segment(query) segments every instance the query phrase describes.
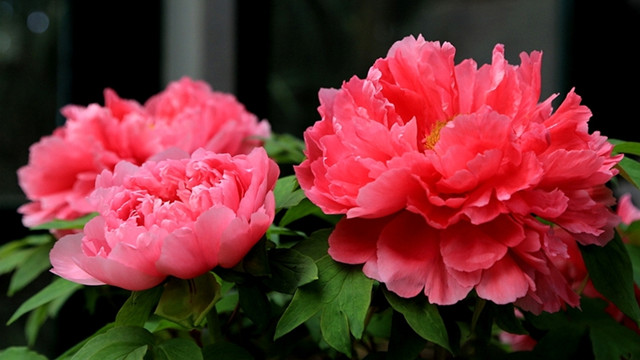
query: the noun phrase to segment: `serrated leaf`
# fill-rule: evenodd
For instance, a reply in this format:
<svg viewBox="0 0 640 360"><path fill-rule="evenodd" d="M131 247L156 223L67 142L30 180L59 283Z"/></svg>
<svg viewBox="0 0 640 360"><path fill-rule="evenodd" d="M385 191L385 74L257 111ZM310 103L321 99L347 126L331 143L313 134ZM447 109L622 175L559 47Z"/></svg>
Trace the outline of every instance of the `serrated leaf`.
<svg viewBox="0 0 640 360"><path fill-rule="evenodd" d="M149 348L153 345L155 340L153 334L141 327L136 327L122 326L112 328L104 333L96 336L84 344L72 358L74 360L109 360L124 359L131 360L138 359L143 360Z"/></svg>
<svg viewBox="0 0 640 360"><path fill-rule="evenodd" d="M155 357L153 358L156 360L202 360L203 358L202 352L199 346L193 341L181 338L174 338L163 342L153 348Z"/></svg>
<svg viewBox="0 0 640 360"><path fill-rule="evenodd" d="M23 263L19 264L16 269L11 278L8 290L8 295L11 296L28 285L40 275L47 270L51 268L49 257L49 252L53 245L52 243L48 243L39 246L25 259Z"/></svg>
<svg viewBox="0 0 640 360"><path fill-rule="evenodd" d="M273 191L276 203L276 211L283 208L288 208L297 205L301 200L305 198L304 192L300 189L298 183L297 179L294 175L290 175L279 178L277 182Z"/></svg>
<svg viewBox="0 0 640 360"><path fill-rule="evenodd" d="M391 306L397 311L404 315L404 318L414 331L425 339L441 346L451 352L448 335L444 322L440 315L436 305L428 303L425 297L416 297L408 299L402 298L391 292L384 290L384 295Z"/></svg>
<svg viewBox="0 0 640 360"><path fill-rule="evenodd" d="M115 321L115 326L143 326L156 307L162 294L163 290L162 286L158 286L142 291L133 291L129 297L117 313Z"/></svg>
<svg viewBox="0 0 640 360"><path fill-rule="evenodd" d="M19 346L13 346L0 351L0 359L5 360L47 360L47 357L36 352L32 350L27 347Z"/></svg>
<svg viewBox="0 0 640 360"><path fill-rule="evenodd" d="M274 249L269 252L269 266L271 270L271 276L262 281L273 290L284 293L293 294L298 287L310 283L318 278L318 269L313 259L293 249Z"/></svg>
<svg viewBox="0 0 640 360"><path fill-rule="evenodd" d="M26 313L35 309L43 305L62 297L67 297L82 287L82 285L68 281L62 278L55 278L50 284L31 297L20 306L7 322L8 326Z"/></svg>
<svg viewBox="0 0 640 360"><path fill-rule="evenodd" d="M640 322L640 308L635 297L632 264L626 249L620 238L616 235L612 240L603 247L595 245L579 246L591 279L595 288L603 295L612 302L624 313L637 322ZM610 275L615 273L615 277Z"/></svg>
<svg viewBox="0 0 640 360"><path fill-rule="evenodd" d="M158 315L174 322L188 328L195 328L204 325L208 313L214 306L220 296L220 286L212 273L208 272L196 278L187 280L172 278L165 283L164 289L155 312Z"/></svg>

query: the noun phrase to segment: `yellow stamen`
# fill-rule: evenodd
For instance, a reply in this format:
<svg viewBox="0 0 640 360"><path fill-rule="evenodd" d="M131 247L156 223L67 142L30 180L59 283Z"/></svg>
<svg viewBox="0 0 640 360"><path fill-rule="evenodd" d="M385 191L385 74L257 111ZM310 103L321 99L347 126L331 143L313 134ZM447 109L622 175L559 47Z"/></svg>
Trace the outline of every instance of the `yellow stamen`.
<svg viewBox="0 0 640 360"><path fill-rule="evenodd" d="M433 124L428 135L425 138L425 143L424 145L425 149L433 150L440 137L440 130L446 125L448 121L437 121L437 122Z"/></svg>

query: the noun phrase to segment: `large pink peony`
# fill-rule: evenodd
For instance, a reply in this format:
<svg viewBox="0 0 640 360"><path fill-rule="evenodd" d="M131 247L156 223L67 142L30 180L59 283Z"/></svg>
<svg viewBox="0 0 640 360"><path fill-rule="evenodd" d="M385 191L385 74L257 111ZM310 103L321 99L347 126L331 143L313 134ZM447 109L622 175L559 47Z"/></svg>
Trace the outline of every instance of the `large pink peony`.
<svg viewBox="0 0 640 360"><path fill-rule="evenodd" d="M104 90L105 105L92 104L86 107L71 105L65 106L61 111L66 118L65 124L54 130L53 134L44 137L30 148L29 163L18 170L19 183L29 202L19 208L25 226L34 226L56 219L69 220L96 211L84 198L93 190L96 176L103 170L112 170L121 159L138 165L159 152L171 147L178 147L190 153L200 147L217 152L227 152L233 155L247 153L254 147L263 143L258 139L270 136L269 122L259 120L231 95L213 91L206 83L185 77L169 84L164 91L152 97L143 105L131 100L122 99L111 89Z"/></svg>
<svg viewBox="0 0 640 360"><path fill-rule="evenodd" d="M614 168L621 156L611 156L612 145L598 133L588 134L589 109L580 104L580 98L572 90L553 113L553 96L539 103L541 52L521 53L521 66L507 64L502 44L494 46L492 63L479 67L471 58L454 65L455 48L449 43L427 42L421 36L405 38L392 46L386 58L377 60L364 79L353 77L338 89L322 89L319 94L321 120L305 131L306 160L295 168L297 177L308 198L328 214L346 214L330 237L329 253L336 261L362 265L366 275L386 284L387 288L403 297L412 297L422 292L435 304L452 304L464 298L473 290L482 298L500 304L515 303L530 311L556 311L567 304L574 306L580 301L548 256L569 256L565 244L555 235L549 223L557 224L581 244L604 244L613 237L613 228L620 220L609 208L616 202L606 184L617 172Z"/></svg>
<svg viewBox="0 0 640 360"><path fill-rule="evenodd" d="M166 158L159 160L152 159L140 166L124 161L118 162L113 172L106 170L97 177L95 189L88 199L100 213L85 225L83 233L67 235L57 241L50 254L52 272L71 281L89 285L108 284L131 290L141 290L155 286L168 276L190 279L219 266L229 268L237 264L265 233L273 220L275 204L273 189L279 174L278 165L266 155L264 148L256 148L250 153L233 156L197 149L190 158L187 153L175 149L162 153Z"/></svg>

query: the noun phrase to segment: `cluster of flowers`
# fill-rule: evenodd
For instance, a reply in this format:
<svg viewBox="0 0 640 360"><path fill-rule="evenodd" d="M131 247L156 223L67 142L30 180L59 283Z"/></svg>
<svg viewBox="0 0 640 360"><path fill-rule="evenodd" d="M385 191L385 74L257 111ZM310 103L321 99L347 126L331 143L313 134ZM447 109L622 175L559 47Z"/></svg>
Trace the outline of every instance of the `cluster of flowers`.
<svg viewBox="0 0 640 360"><path fill-rule="evenodd" d="M344 215L329 237L329 255L338 262L363 265L363 272L405 299L424 293L432 304L455 304L474 290L478 297L500 304L512 303L534 313L558 311L567 305L577 307L579 298L560 264L581 256L573 250L578 244L606 245L621 219L612 209L616 199L606 184L618 171L614 168L623 155L612 155L613 146L598 132L588 133L589 110L571 90L554 112L555 95L539 103L541 52L521 53L519 67L506 62L502 45L495 45L491 64L479 66L471 59L454 64L454 46L410 36L394 44L386 56L375 62L364 79L352 77L338 89L320 89L320 119L304 133L306 159L293 168L304 194L325 213ZM279 175L278 167L261 146L261 140L269 136L269 124L258 120L230 96L211 91L205 84L184 78L143 105L119 98L112 90L105 91L105 106L65 107L66 124L32 147L29 165L19 170L20 184L31 202L20 209L28 226L58 218L69 219L97 212L80 233L62 235L51 252L52 272L83 285L109 284L136 291L155 286L168 276L189 279L219 266L233 267L265 233L274 218L273 188Z"/></svg>

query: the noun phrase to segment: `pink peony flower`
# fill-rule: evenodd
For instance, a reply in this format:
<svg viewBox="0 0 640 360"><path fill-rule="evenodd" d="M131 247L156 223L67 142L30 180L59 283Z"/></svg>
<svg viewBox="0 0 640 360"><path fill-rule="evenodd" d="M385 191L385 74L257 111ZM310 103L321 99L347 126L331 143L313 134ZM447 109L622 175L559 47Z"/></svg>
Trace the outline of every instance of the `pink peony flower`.
<svg viewBox="0 0 640 360"><path fill-rule="evenodd" d="M555 96L539 103L541 52L521 53L521 66L507 64L502 44L494 46L492 63L479 67L470 59L454 65L455 48L450 43L428 42L420 36L405 38L392 46L386 58L377 59L365 79L353 77L338 89L322 89L319 94L321 119L304 132L307 159L295 168L297 177L308 198L328 214L346 214L329 238L329 253L337 261L352 264L364 264L363 270L366 275L386 284L387 288L403 297L413 297L423 292L433 304L452 304L464 298L473 290L482 298L499 304L514 303L530 311L556 311L568 304L575 307L579 300L548 256L567 256L565 244L554 233L549 223L558 224L580 243L602 245L609 241L619 220L609 207L616 202L606 184L618 172L613 168L622 156L611 156L612 145L597 132L589 135L587 124L591 114L572 90L554 113L551 103Z"/></svg>
<svg viewBox="0 0 640 360"><path fill-rule="evenodd" d="M634 205L632 201L632 197L631 193L623 193L619 198L617 206L616 211L622 220L622 224L628 225L640 219L640 210Z"/></svg>
<svg viewBox="0 0 640 360"><path fill-rule="evenodd" d="M160 160L150 160L139 166L126 161L119 162L113 171L105 170L97 177L95 189L88 199L100 213L85 225L84 232L65 236L56 242L50 253L52 272L71 281L88 285L108 284L131 290L141 290L155 286L168 276L190 279L219 266L229 268L237 264L265 233L274 218L275 204L273 188L279 175L278 165L266 155L264 148L255 148L251 153L232 156L198 149L191 156L179 150L167 151Z"/></svg>
<svg viewBox="0 0 640 360"><path fill-rule="evenodd" d="M190 153L200 147L218 152L227 152L233 155L247 153L254 147L263 144L257 138L268 137L271 130L267 121L259 121L230 95L212 91L206 83L192 80L186 77L168 85L164 91L150 98L143 106L134 101L121 99L111 88L104 91L105 105L92 104L86 107L71 105L65 106L61 111L66 118L66 123L30 147L29 163L18 170L19 183L29 201L17 210L23 215L23 225L30 227L56 219L70 220L96 211L85 199L93 189L96 176L104 170L112 170L119 161L124 160L140 165L150 157L170 147L178 147Z"/></svg>

